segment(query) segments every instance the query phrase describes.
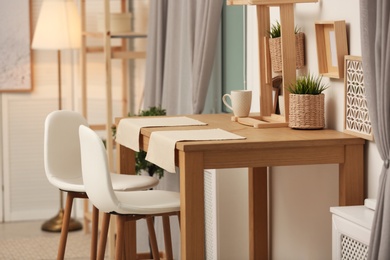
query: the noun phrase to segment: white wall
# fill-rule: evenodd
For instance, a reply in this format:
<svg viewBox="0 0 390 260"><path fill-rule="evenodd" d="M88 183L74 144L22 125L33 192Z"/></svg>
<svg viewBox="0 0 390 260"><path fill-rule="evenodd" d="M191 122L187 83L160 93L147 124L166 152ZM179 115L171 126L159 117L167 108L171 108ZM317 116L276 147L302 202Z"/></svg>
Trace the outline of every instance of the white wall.
<svg viewBox="0 0 390 260"><path fill-rule="evenodd" d="M248 228L249 224L248 183L248 174L246 168L237 168L235 169L218 169L215 171L216 185L216 190L217 234L218 259L226 260L249 259L249 232Z"/></svg>
<svg viewBox="0 0 390 260"><path fill-rule="evenodd" d="M331 259L331 215L328 207L338 205L338 165L314 165L312 166L277 167L271 168L272 232L272 255L274 260L297 259L301 260L308 259ZM315 21L328 20L345 20L347 25L348 46L350 55L361 56L360 33L359 2L355 0L325 0L318 3L297 4L295 8L295 22L306 35L306 68L297 73L303 73L307 71L318 74L317 55L314 26ZM323 82L329 82L331 87L326 91L326 127L343 132L344 112L344 79L331 79L323 77ZM255 7L248 5L248 44L247 77L248 87L252 87L256 92L259 87L257 51L257 24ZM374 142L367 141L365 159L367 197L375 198L377 193L379 175L382 164ZM271 23L278 19L279 13L278 8L271 8ZM254 94L252 111L259 111L259 102L258 95Z"/></svg>

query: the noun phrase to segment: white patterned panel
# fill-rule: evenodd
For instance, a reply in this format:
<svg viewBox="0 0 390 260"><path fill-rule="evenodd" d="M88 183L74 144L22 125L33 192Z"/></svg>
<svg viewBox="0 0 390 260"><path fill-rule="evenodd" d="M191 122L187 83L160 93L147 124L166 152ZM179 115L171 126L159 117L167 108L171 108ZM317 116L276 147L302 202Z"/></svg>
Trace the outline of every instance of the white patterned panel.
<svg viewBox="0 0 390 260"><path fill-rule="evenodd" d="M362 243L352 238L345 235L341 235L341 259L344 260L356 259L357 260L367 260L368 256L368 245Z"/></svg>
<svg viewBox="0 0 390 260"><path fill-rule="evenodd" d="M216 174L215 170L206 170L204 173L204 180L205 206L205 249L206 259L218 259L217 230L217 210L216 199L217 201L216 194Z"/></svg>
<svg viewBox="0 0 390 260"><path fill-rule="evenodd" d="M348 56L346 58L346 68L345 83L346 93L345 116L345 129L347 133L353 134L366 139L372 140L372 128L369 116L364 84L363 77L363 71L362 62L360 58Z"/></svg>
<svg viewBox="0 0 390 260"><path fill-rule="evenodd" d="M43 146L44 122L46 115L56 108L58 102L54 99L40 99L22 98L12 98L4 100L2 114L3 126L4 184L5 221L11 221L31 219L43 219L51 217L59 210L59 191L48 182L44 172L43 155Z"/></svg>
<svg viewBox="0 0 390 260"><path fill-rule="evenodd" d="M330 210L332 214L332 260L348 260L350 259L363 260L367 259L367 254L369 246L372 222L374 218L374 211L364 206L348 206L346 207L331 207Z"/></svg>

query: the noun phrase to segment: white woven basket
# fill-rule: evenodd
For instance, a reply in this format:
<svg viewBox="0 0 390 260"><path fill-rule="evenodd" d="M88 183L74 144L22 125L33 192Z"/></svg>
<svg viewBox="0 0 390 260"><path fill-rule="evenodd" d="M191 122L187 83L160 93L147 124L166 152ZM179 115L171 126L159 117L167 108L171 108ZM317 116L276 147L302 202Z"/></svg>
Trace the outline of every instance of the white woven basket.
<svg viewBox="0 0 390 260"><path fill-rule="evenodd" d="M281 72L282 70L282 64L281 43L281 38L279 37L277 38L270 38L269 41L269 46L270 54L271 58L272 68L274 72ZM296 34L295 33L296 61L296 69L304 68L305 64L305 49L304 44L305 42L304 33L300 32Z"/></svg>
<svg viewBox="0 0 390 260"><path fill-rule="evenodd" d="M315 95L295 94L290 94L289 99L290 97L289 104L290 102L289 111L289 127L299 129L320 129L324 128L325 124L324 113L324 94Z"/></svg>

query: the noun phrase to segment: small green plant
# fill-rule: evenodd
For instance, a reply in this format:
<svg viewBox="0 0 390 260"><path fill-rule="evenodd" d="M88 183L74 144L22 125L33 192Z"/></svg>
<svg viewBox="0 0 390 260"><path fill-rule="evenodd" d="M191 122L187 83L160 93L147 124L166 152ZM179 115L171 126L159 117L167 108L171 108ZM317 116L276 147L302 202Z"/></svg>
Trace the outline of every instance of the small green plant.
<svg viewBox="0 0 390 260"><path fill-rule="evenodd" d="M322 76L314 76L309 73L305 76L302 76L297 79L295 83L289 84L291 85L287 87L287 90L292 94L299 94L318 95L320 94L329 87L327 84L324 84L320 81L322 81Z"/></svg>
<svg viewBox="0 0 390 260"><path fill-rule="evenodd" d="M273 23L271 26L271 30L267 32L269 33L270 38L277 38L281 36L281 26L279 22L280 21L276 21L274 25ZM299 29L296 25L295 28L295 34L296 34L300 32L300 27Z"/></svg>
<svg viewBox="0 0 390 260"><path fill-rule="evenodd" d="M146 152L142 150L136 153L136 171L138 174L143 170L144 170L149 173L150 176L157 175L159 179L163 177L164 173L164 170L160 167L146 160ZM166 115L166 110L161 108L162 107L151 107L147 110L141 110L138 115L139 116L159 116Z"/></svg>
<svg viewBox="0 0 390 260"><path fill-rule="evenodd" d="M149 176L152 176L156 174L156 175L159 179L163 177L164 173L164 170L158 166L146 160L146 152L142 150L138 152L136 152L135 160L136 172L137 174L141 174L142 170L148 172ZM161 108L162 107L151 107L147 110L141 110L138 115L133 115L129 113L128 116L159 116L166 115L166 110ZM112 127L113 136L115 137L116 133L116 126Z"/></svg>
<svg viewBox="0 0 390 260"><path fill-rule="evenodd" d="M166 115L166 110L161 108L162 107L151 107L147 110L141 110L138 115L139 116L157 116ZM128 116L131 116L129 113Z"/></svg>

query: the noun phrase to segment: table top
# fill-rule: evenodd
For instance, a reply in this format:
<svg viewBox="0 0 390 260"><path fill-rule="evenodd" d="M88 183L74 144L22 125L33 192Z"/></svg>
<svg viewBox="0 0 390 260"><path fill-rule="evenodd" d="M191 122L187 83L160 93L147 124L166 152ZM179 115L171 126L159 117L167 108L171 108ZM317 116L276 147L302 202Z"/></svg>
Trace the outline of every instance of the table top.
<svg viewBox="0 0 390 260"><path fill-rule="evenodd" d="M150 136L155 131L160 131L219 128L247 138L243 140L195 141L176 142L175 163L180 169L181 215L181 249L183 259L204 259L205 234L204 229L204 169L241 168L248 168L249 220L250 251L253 259L265 259L268 254L268 214L267 210L269 201L268 194L268 171L266 167L320 164L339 164L339 199L340 205L360 205L364 198L364 146L365 140L354 136L333 130L326 129L318 130L295 130L287 127L277 128L253 128L231 120L232 114L211 114L207 115L186 115L189 117L207 123L207 126L150 127L141 128L140 147L147 151ZM132 150L119 146L118 153L120 173L134 173L134 163L129 163L128 156L135 156ZM120 117L115 121L119 123Z"/></svg>
<svg viewBox="0 0 390 260"><path fill-rule="evenodd" d="M184 130L215 128L219 128L247 138L243 140L203 141L185 141L176 143L176 149L187 152L188 151L220 150L229 149L241 149L245 150L263 148L277 148L323 146L345 145L358 144L364 144L365 140L354 136L337 131L328 129L314 130L297 130L286 127L276 128L268 128L260 129L240 124L231 120L231 114L204 114L200 115L185 115L208 124L205 126L189 126L167 127L150 127L141 129L141 147L147 148L149 139L152 132L157 131Z"/></svg>

